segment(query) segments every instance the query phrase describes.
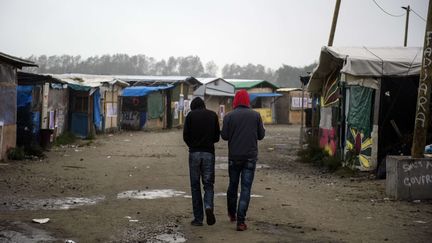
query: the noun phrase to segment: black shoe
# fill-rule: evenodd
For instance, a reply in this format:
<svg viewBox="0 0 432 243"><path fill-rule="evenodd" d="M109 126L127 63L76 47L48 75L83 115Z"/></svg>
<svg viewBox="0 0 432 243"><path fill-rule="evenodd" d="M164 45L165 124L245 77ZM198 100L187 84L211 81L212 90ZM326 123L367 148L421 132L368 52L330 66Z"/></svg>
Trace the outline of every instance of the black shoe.
<svg viewBox="0 0 432 243"><path fill-rule="evenodd" d="M208 225L212 225L216 223L216 220L212 209L210 208L206 208L205 210L206 216L206 220Z"/></svg>
<svg viewBox="0 0 432 243"><path fill-rule="evenodd" d="M203 223L197 220L193 220L192 222L191 220L191 225L194 226L203 226Z"/></svg>

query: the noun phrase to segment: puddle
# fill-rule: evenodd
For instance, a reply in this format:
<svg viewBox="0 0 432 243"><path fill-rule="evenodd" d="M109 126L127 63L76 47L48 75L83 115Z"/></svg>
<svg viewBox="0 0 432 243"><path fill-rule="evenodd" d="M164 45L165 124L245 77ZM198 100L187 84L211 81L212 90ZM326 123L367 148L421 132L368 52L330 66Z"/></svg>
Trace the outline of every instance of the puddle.
<svg viewBox="0 0 432 243"><path fill-rule="evenodd" d="M25 242L53 242L59 239L54 238L47 232L33 227L27 224L19 222L15 222L4 224L4 221L0 226L0 242L8 243Z"/></svg>
<svg viewBox="0 0 432 243"><path fill-rule="evenodd" d="M89 205L94 205L105 199L104 195L97 197L84 198L76 197L57 198L41 199L27 199L29 198L23 199L13 200L9 203L4 203L0 205L0 211L11 210L66 210Z"/></svg>
<svg viewBox="0 0 432 243"><path fill-rule="evenodd" d="M181 191L177 191L172 189L163 189L159 190L132 190L119 193L117 196L118 199L128 198L137 199L153 199L166 198L184 196L185 192Z"/></svg>
<svg viewBox="0 0 432 243"><path fill-rule="evenodd" d="M165 233L157 236L156 237L156 241L154 242L173 243L179 243L186 242L186 238L180 233L176 232L178 233L170 234Z"/></svg>
<svg viewBox="0 0 432 243"><path fill-rule="evenodd" d="M218 197L226 197L227 195L227 193L215 193L215 196ZM263 198L263 197L262 195L252 194L251 197L254 198ZM238 197L240 197L240 193L238 193Z"/></svg>
<svg viewBox="0 0 432 243"><path fill-rule="evenodd" d="M215 164L215 169L224 170L228 170L228 163L219 163ZM270 168L270 166L265 164L257 164L256 167L256 169L265 169Z"/></svg>

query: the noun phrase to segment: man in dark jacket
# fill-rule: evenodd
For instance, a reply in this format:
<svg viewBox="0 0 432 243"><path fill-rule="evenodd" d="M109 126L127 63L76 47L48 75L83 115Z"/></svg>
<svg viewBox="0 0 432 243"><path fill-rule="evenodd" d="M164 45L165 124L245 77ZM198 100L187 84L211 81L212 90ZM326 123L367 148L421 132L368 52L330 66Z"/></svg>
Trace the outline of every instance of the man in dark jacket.
<svg viewBox="0 0 432 243"><path fill-rule="evenodd" d="M237 221L237 231L243 231L247 229L245 221L247 211L250 200L251 188L254 177L258 153L257 140L262 140L265 135L265 131L260 114L250 108L249 95L246 90L239 90L234 97L233 106L234 110L225 116L223 122L223 127L221 133L221 138L228 141L229 157L229 186L227 192L227 202L228 212L231 222ZM240 177L241 179L241 186L240 199L237 207L237 196Z"/></svg>
<svg viewBox="0 0 432 243"><path fill-rule="evenodd" d="M201 193L200 177L202 179L204 190L204 205L206 216L207 225L213 225L216 221L213 211L214 207L214 192L215 170L215 152L214 143L219 142L220 131L218 118L215 112L206 109L204 102L201 98L197 97L190 103L191 110L186 117L183 132L183 138L189 149L189 162L190 178L192 198L194 219L191 224L195 226L203 226L203 201Z"/></svg>

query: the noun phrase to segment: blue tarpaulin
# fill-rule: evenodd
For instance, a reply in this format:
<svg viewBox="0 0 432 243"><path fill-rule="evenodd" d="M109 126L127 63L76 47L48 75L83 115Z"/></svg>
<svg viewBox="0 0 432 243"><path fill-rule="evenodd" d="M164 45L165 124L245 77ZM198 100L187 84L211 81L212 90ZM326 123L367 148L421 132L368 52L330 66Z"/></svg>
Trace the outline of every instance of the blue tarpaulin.
<svg viewBox="0 0 432 243"><path fill-rule="evenodd" d="M17 85L17 107L25 107L31 105L32 99L32 92L33 86L23 86L19 85L18 87Z"/></svg>
<svg viewBox="0 0 432 243"><path fill-rule="evenodd" d="M154 92L162 90L170 89L174 87L173 85L169 85L165 86L158 86L150 87L142 86L128 87L124 89L123 88L123 92L122 96L127 97L133 97L146 96L151 93Z"/></svg>
<svg viewBox="0 0 432 243"><path fill-rule="evenodd" d="M250 101L252 101L259 97L277 97L282 96L282 94L274 93L249 93Z"/></svg>
<svg viewBox="0 0 432 243"><path fill-rule="evenodd" d="M102 126L101 111L100 104L101 96L98 88L93 94L93 104L94 102L93 118L94 124L97 130L100 131L102 130Z"/></svg>

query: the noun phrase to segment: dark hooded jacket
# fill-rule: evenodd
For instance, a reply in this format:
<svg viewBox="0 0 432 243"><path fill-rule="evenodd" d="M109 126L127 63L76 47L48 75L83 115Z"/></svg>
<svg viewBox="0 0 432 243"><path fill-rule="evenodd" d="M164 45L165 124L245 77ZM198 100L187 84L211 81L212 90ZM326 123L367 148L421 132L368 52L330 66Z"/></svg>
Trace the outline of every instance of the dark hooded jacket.
<svg viewBox="0 0 432 243"><path fill-rule="evenodd" d="M220 130L218 117L215 112L206 109L204 102L201 98L197 97L192 101L190 106L191 110L186 117L183 132L183 139L189 148L189 152L205 152L214 153L214 143L219 142Z"/></svg>
<svg viewBox="0 0 432 243"><path fill-rule="evenodd" d="M257 140L262 140L265 135L265 131L260 114L248 107L250 106L249 95L246 90L239 90L234 97L233 106L234 110L229 113L224 117L221 138L228 141L229 155L229 160L238 160L257 159L258 153L258 147Z"/></svg>

